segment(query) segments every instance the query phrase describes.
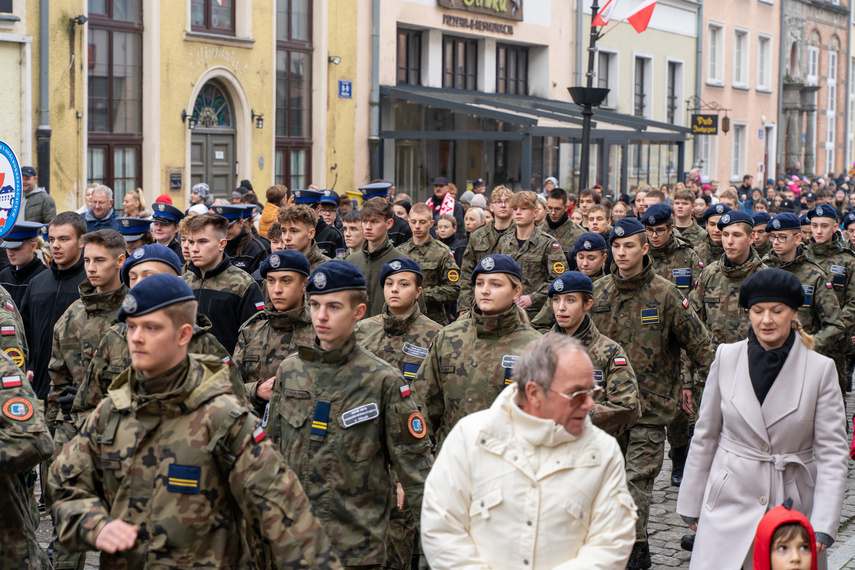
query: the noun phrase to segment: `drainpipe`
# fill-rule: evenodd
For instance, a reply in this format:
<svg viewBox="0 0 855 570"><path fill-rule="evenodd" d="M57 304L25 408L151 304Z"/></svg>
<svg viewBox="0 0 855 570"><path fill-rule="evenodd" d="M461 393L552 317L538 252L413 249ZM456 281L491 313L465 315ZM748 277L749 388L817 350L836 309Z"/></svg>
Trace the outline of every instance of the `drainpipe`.
<svg viewBox="0 0 855 570"><path fill-rule="evenodd" d="M40 68L39 95L39 124L36 130L36 150L39 180L39 184L49 193L50 189L50 176L51 156L50 141L52 132L49 120L49 47L50 36L49 0L40 0L39 11L39 64Z"/></svg>
<svg viewBox="0 0 855 570"><path fill-rule="evenodd" d="M696 50L696 70L695 95L700 98L702 90L702 80L704 68L703 65L703 34L704 30L703 19L703 0L699 0L698 5L697 27ZM694 158L693 167L699 166L700 162L700 151L699 136L695 135L693 144Z"/></svg>
<svg viewBox="0 0 855 570"><path fill-rule="evenodd" d="M778 140L776 152L776 179L786 172L786 160L784 155L786 143L786 134L788 130L788 125L784 124L783 108L784 76L788 71L784 69L786 48L786 33L787 31L785 19L786 6L784 2L780 3L781 9L779 40L779 65L778 82L777 113L777 125L776 132Z"/></svg>
<svg viewBox="0 0 855 570"><path fill-rule="evenodd" d="M575 53L576 57L575 68L575 80L574 85L582 85L582 59L583 47L582 45L584 30L583 16L584 0L577 0L576 9L576 48Z"/></svg>
<svg viewBox="0 0 855 570"><path fill-rule="evenodd" d="M380 46L380 6L381 0L372 0L372 57L371 78L369 152L370 159L370 179L380 178L382 174L381 169L381 143L379 135L380 127L380 104L379 81Z"/></svg>

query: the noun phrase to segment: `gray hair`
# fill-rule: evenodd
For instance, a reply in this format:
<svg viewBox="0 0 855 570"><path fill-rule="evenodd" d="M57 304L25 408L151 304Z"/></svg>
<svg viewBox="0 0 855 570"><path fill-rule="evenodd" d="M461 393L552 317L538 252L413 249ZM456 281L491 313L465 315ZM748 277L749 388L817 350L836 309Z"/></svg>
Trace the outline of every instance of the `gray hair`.
<svg viewBox="0 0 855 570"><path fill-rule="evenodd" d="M93 197L97 193L104 193L108 200L113 200L113 190L107 186L102 184L99 184L93 188L92 193Z"/></svg>
<svg viewBox="0 0 855 570"><path fill-rule="evenodd" d="M467 212L468 213L470 212L474 214L478 217L478 223L482 225L486 223L486 216L484 211L481 207L475 206L471 206Z"/></svg>
<svg viewBox="0 0 855 570"><path fill-rule="evenodd" d="M550 332L526 345L514 365L512 377L519 387L518 393L521 399L525 399L525 386L532 381L544 389L550 389L557 369L559 356L569 351L577 351L587 355L586 349L579 340L569 335L558 333Z"/></svg>

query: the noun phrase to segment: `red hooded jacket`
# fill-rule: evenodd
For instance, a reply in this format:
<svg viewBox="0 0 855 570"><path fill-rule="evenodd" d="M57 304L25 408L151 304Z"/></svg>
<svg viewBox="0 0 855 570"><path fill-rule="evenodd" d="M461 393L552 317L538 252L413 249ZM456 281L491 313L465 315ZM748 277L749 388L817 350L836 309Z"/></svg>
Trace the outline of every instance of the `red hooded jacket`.
<svg viewBox="0 0 855 570"><path fill-rule="evenodd" d="M754 542L753 565L754 570L771 570L771 540L775 531L779 526L790 523L799 523L805 528L808 534L812 552L811 570L817 570L817 558L815 534L809 521L802 513L782 505L767 512L761 520L757 529Z"/></svg>

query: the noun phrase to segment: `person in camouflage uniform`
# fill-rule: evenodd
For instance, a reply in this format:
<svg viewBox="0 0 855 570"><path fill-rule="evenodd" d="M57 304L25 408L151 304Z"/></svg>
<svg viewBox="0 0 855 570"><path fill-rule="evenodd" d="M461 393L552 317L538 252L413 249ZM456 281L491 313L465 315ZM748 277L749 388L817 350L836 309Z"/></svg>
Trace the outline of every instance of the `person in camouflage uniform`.
<svg viewBox="0 0 855 570"><path fill-rule="evenodd" d="M850 211L844 218L841 227L845 238L844 243L845 247L855 250L855 225L855 211Z"/></svg>
<svg viewBox="0 0 855 570"><path fill-rule="evenodd" d="M413 381L436 335L442 327L421 313L417 301L421 295L422 271L418 263L411 259L405 258L386 262L381 273L386 303L383 314L359 321L355 330L356 340L359 345L401 371L407 384ZM414 551L417 523L412 517L409 509L404 509L402 485L396 482L398 503L392 511L387 539L387 557L384 567L400 570L409 570ZM428 207L422 204L416 204L428 210L428 220L433 221ZM417 232L417 225L412 225L414 238Z"/></svg>
<svg viewBox="0 0 855 570"><path fill-rule="evenodd" d="M512 233L516 230L509 204L513 193L509 188L499 185L492 191L490 199L490 209L494 219L472 233L465 249L461 266L461 290L457 305L458 316L467 312L474 306L474 298L469 276L481 260L488 255L498 253L497 245L500 238L507 233Z"/></svg>
<svg viewBox="0 0 855 570"><path fill-rule="evenodd" d="M811 224L806 212L801 214L799 218L801 227L801 233L802 237L801 242L802 245L806 246L810 243L811 237Z"/></svg>
<svg viewBox="0 0 855 570"><path fill-rule="evenodd" d="M647 528L653 484L661 468L664 452L665 428L673 422L682 398L680 382L681 349L685 349L687 355L700 374L707 374L714 355L709 351L709 334L676 286L654 273L647 255L648 245L644 227L637 219L625 218L618 221L610 237L612 251L618 271L597 281L594 287L594 305L591 311L592 318L600 332L621 345L627 352L637 378L641 403L641 415L637 423L625 434L627 454L627 476L629 487L639 511L636 533L636 541L627 569L650 568L650 555L647 540Z"/></svg>
<svg viewBox="0 0 855 570"><path fill-rule="evenodd" d="M434 341L412 387L421 404L434 437L437 451L441 448L442 442L459 419L471 413L489 408L499 393L511 382L511 375L516 358L525 345L540 335L527 324L522 308L515 304L522 291L520 266L508 255L494 254L483 258L475 268L471 277L475 294L476 307L459 319L441 330Z"/></svg>
<svg viewBox="0 0 855 570"><path fill-rule="evenodd" d="M717 224L722 215L727 212L731 211L731 207L720 203L711 205L704 213L701 219L708 234L705 240L695 245L695 250L700 260L705 266L715 261L719 260L724 252L721 243L721 232L717 229Z"/></svg>
<svg viewBox="0 0 855 570"><path fill-rule="evenodd" d="M259 420L231 392L225 364L215 357L186 354L198 306L191 288L177 276L161 274L146 278L128 293L117 318L127 322L133 364L112 383L106 399L86 418L79 433L62 452L50 471L49 482L56 501L54 507L57 530L64 545L73 550L100 549L102 568L176 567L181 566L248 567L250 555L240 539L242 524L266 541L277 567L339 568L338 563L297 479L260 426ZM142 489L136 484L141 480L150 482Z"/></svg>
<svg viewBox="0 0 855 570"><path fill-rule="evenodd" d="M770 220L771 222L771 217L769 213L764 211L752 213L752 218L754 225L754 230L755 238L753 246L758 256L762 258L772 250L772 244L768 234L765 230L765 227Z"/></svg>
<svg viewBox="0 0 855 570"><path fill-rule="evenodd" d="M53 451L53 443L49 434L34 391L23 372L4 354L0 359L0 437L3 441L0 450L0 523L0 569L40 570L51 568L50 562L38 542L35 533L40 521L32 490L35 479L33 470L37 464L50 458Z"/></svg>
<svg viewBox="0 0 855 570"><path fill-rule="evenodd" d="M537 202L536 193L529 191L524 191L514 195L510 202L516 224L515 232L509 232L500 239L496 249L499 253L510 256L522 269L522 294L516 301L518 306L525 310L530 318L534 317L545 303L547 291L551 282L566 270L566 256L558 242L551 236L544 233L534 225Z"/></svg>
<svg viewBox="0 0 855 570"><path fill-rule="evenodd" d="M590 278L579 272L572 271L564 273L552 283L548 292L549 304L553 307L557 322L550 331L574 336L584 345L594 367L594 379L604 391L602 398L597 400L591 415L594 424L622 442L623 434L637 422L640 412L637 380L626 353L620 345L600 333L587 312L593 305L593 284Z"/></svg>
<svg viewBox="0 0 855 570"><path fill-rule="evenodd" d="M823 355L836 360L846 353L847 348L841 341L845 335L845 326L840 305L834 292L831 279L819 265L815 262L802 244L801 224L797 215L785 211L775 216L766 226L773 243L773 251L764 257L763 261L768 267L783 269L795 274L802 283L805 296L805 303L798 311L800 321L806 333L813 335L815 339L814 350Z"/></svg>
<svg viewBox="0 0 855 570"><path fill-rule="evenodd" d="M428 205L419 203L412 206L409 216L409 222L413 237L398 248L404 255L417 262L421 268L423 297L426 317L442 325L447 324L445 305L453 304L457 301L460 290L460 271L448 246L432 238L429 232L434 223L432 213Z"/></svg>
<svg viewBox="0 0 855 570"><path fill-rule="evenodd" d="M318 216L314 209L304 206L292 206L285 208L281 208L278 215L278 220L281 226L282 238L285 248L302 253L309 260L311 271L331 259L322 253L314 239Z"/></svg>
<svg viewBox="0 0 855 570"><path fill-rule="evenodd" d="M708 235L706 230L699 225L695 220L693 216L693 206L695 198L694 193L690 190L686 188L676 191L673 201L674 221L677 236L681 237L687 241L694 247L706 240Z"/></svg>
<svg viewBox="0 0 855 570"><path fill-rule="evenodd" d="M547 193L546 211L547 209L546 225L540 228L545 232L554 237L559 243L563 252L568 253L574 246L577 240L584 232L583 228L570 220L567 210L567 192L561 188L554 188Z"/></svg>
<svg viewBox="0 0 855 570"><path fill-rule="evenodd" d="M29 360L29 349L21 317L10 295L4 288L0 285L0 332L0 350L6 354L23 373L26 373Z"/></svg>
<svg viewBox="0 0 855 570"><path fill-rule="evenodd" d="M392 507L393 485L389 465L401 483L414 518L420 511L424 480L433 463L427 429L414 400L399 371L357 344L354 333L355 324L366 314L366 281L356 266L345 261L333 260L321 266L308 279L306 290L316 336L312 345L301 347L281 363L275 379L260 385L257 392L260 398L270 393L270 411L282 417L273 436L288 463L295 469L317 516L331 539L335 550L345 566L382 566L386 559L386 539Z"/></svg>

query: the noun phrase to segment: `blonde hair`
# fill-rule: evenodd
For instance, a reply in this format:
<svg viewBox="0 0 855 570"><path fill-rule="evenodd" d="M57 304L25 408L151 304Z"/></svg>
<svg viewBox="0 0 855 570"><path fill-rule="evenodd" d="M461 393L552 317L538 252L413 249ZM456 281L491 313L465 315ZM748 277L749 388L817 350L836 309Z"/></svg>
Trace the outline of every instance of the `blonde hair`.
<svg viewBox="0 0 855 570"><path fill-rule="evenodd" d="M138 200L140 212L146 209L146 205L143 192L141 188L137 188L136 190L129 191L128 194L133 194L136 198Z"/></svg>
<svg viewBox="0 0 855 570"><path fill-rule="evenodd" d="M793 322L792 328L798 333L802 341L808 349L814 349L815 343L815 339L813 335L807 333L804 329L799 319L797 317Z"/></svg>

